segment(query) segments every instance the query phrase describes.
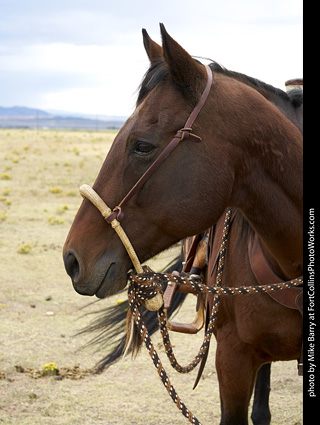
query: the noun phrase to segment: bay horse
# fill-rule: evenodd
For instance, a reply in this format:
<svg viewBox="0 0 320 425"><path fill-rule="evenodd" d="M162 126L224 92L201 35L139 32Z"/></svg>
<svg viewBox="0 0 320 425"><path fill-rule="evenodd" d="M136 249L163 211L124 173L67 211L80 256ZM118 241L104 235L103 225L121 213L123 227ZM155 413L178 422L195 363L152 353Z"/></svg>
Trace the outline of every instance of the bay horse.
<svg viewBox="0 0 320 425"><path fill-rule="evenodd" d="M261 248L273 271L284 281L302 275L302 136L297 126L257 90L225 73L212 70L213 81L209 96L193 126L193 132L201 136L201 143L185 139L171 154L126 206L122 223L141 261L145 261L180 240L203 231L218 223L227 207L236 208L238 226L231 229L223 286L251 285L249 281L240 281L243 269L250 274L249 265L245 254L236 261L232 256L238 252L247 253L247 243L255 232L259 237ZM144 30L144 43L151 65L141 86L135 111L119 132L94 184L94 190L111 205L116 206L183 125L199 98L206 83L206 73L203 66L192 58L161 26L163 44L162 48L152 41ZM217 349L216 360L221 399L221 425L248 424L248 406L257 372L261 366L273 361L299 359L302 340L302 318L298 311L284 307L265 294L222 298L216 328ZM124 248L112 230L88 201L84 200L75 218L64 247L65 266L77 292L102 298L117 292L126 285L128 271L132 266ZM234 238L238 232L243 236ZM252 280L256 279L251 270Z"/></svg>

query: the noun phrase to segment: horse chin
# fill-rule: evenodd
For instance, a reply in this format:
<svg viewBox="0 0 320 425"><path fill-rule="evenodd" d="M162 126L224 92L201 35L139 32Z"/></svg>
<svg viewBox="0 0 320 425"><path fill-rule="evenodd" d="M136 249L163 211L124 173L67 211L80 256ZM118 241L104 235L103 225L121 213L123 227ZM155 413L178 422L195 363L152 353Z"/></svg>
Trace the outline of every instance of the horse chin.
<svg viewBox="0 0 320 425"><path fill-rule="evenodd" d="M108 269L98 288L94 294L99 298L105 298L115 294L121 290L126 286L127 282L127 271L121 267L119 268L116 263L112 263Z"/></svg>
<svg viewBox="0 0 320 425"><path fill-rule="evenodd" d="M91 296L95 295L99 298L105 298L115 294L124 288L127 283L127 269L123 263L120 267L116 262L103 260L97 265L92 275L81 282L80 281L76 282L73 279L73 286L76 292L82 295Z"/></svg>

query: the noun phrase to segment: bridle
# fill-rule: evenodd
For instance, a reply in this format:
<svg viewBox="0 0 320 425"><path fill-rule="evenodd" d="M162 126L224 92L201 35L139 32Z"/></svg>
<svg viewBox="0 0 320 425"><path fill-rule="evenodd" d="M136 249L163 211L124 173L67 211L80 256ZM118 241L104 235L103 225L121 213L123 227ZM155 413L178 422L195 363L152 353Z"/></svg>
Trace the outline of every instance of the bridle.
<svg viewBox="0 0 320 425"><path fill-rule="evenodd" d="M117 206L113 210L109 216L104 219L110 224L116 218L119 222L124 216L123 208L129 201L141 188L160 166L169 155L181 141L189 139L195 142L201 142L202 138L192 133L192 127L198 115L206 101L210 91L212 83L212 72L208 65L204 65L207 73L207 82L204 90L198 103L192 111L187 120L184 127L177 131L176 135L152 164L131 189Z"/></svg>
<svg viewBox="0 0 320 425"><path fill-rule="evenodd" d="M198 103L192 111L187 120L184 127L178 131L172 140L158 157L141 177L117 206L112 211L95 191L88 185L82 185L80 188L81 195L91 201L101 213L107 222L111 225L118 235L126 250L130 258L137 273L142 273L143 269L135 251L130 241L120 224L120 221L124 215L123 208L129 201L141 188L160 166L179 143L184 140L189 139L199 143L202 139L198 136L192 133L192 126L206 101L210 91L212 83L212 73L210 68L204 64L207 74L207 82L204 90ZM146 302L146 307L150 310L158 310L163 303L162 295L158 294L153 299Z"/></svg>
<svg viewBox="0 0 320 425"><path fill-rule="evenodd" d="M199 143L202 139L198 136L192 133L192 126L206 101L210 91L212 83L212 73L210 68L204 64L207 75L207 83L199 101L189 116L183 128L179 130L171 141L167 146L121 201L112 211L95 191L88 185L82 185L80 188L81 195L91 201L99 210L107 222L111 225L118 235L128 254L137 273L142 273L143 269L135 251L130 241L120 224L120 221L124 215L123 208L129 201L142 187L181 141L188 139ZM146 307L150 310L159 310L164 301L159 293L154 298L146 301Z"/></svg>
<svg viewBox="0 0 320 425"><path fill-rule="evenodd" d="M266 293L276 290L300 286L303 282L300 278L277 284L253 287L225 288L221 287L223 269L231 218L231 209L226 214L217 272L216 287L209 287L192 279L173 277L172 275L156 274L150 270L150 276L143 274L144 270L131 244L119 222L124 216L123 208L128 202L143 186L180 142L187 139L197 142L201 141L200 137L192 133L192 126L208 97L212 83L212 73L209 67L205 65L208 78L205 88L198 103L189 116L183 128L179 130L169 144L141 177L117 206L111 211L97 193L88 185L81 186L80 193L91 201L99 210L107 222L114 228L126 249L138 275L130 274L130 281L128 295L130 308L128 312L127 322L129 326L128 330L125 355L131 344L134 328L137 328L141 338L144 342L162 381L172 399L184 416L193 424L201 425L199 421L185 405L177 394L166 373L148 334L148 331L140 314L138 306L144 305L150 310L158 310L160 327L166 351L172 366L179 372L185 373L193 369L203 358L208 348L218 311L220 295L226 295L253 294L262 292ZM175 284L189 286L189 290L184 292L209 293L215 295L212 309L204 341L195 359L188 366L183 367L178 364L171 348L166 326L167 320L163 303L162 289L164 285L160 281L164 277L168 286L176 280Z"/></svg>

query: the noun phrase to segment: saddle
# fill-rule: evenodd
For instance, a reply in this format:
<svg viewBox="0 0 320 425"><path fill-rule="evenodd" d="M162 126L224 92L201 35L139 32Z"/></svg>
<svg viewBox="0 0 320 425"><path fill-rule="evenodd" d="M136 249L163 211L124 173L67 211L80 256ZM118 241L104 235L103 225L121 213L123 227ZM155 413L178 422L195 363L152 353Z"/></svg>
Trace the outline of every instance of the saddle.
<svg viewBox="0 0 320 425"><path fill-rule="evenodd" d="M283 282L285 281L275 274L268 263L262 251L258 236L256 234L248 247L249 258L252 270L258 282L263 285L273 284L279 282ZM282 291L277 291L268 294L277 302L286 307L299 310L303 316L303 307L302 296L303 292L302 288L293 288Z"/></svg>

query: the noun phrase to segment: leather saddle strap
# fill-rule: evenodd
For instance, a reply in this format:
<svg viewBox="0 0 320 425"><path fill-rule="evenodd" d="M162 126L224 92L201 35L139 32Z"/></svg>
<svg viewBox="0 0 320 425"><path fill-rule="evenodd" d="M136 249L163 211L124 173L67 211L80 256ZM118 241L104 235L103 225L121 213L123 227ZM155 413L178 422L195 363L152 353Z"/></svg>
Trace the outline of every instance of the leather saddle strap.
<svg viewBox="0 0 320 425"><path fill-rule="evenodd" d="M119 221L122 218L124 214L122 210L124 206L141 188L154 173L179 143L181 141L189 138L193 141L200 142L201 138L191 133L193 124L202 108L209 94L212 83L212 70L206 65L204 65L207 73L207 82L204 90L198 103L191 113L184 127L178 131L169 144L131 189L119 204L114 209L112 213L106 220L110 224L115 218Z"/></svg>
<svg viewBox="0 0 320 425"><path fill-rule="evenodd" d="M283 282L271 269L262 251L258 236L255 234L253 241L248 245L250 263L253 273L260 284L272 284L276 282ZM269 296L282 305L289 308L298 310L303 317L303 288L293 288L282 291L268 292ZM303 376L303 345L302 345L300 357L298 361L298 372L299 376Z"/></svg>
<svg viewBox="0 0 320 425"><path fill-rule="evenodd" d="M272 284L279 282L285 282L273 272L264 255L262 251L258 236L257 237L256 233L251 244L249 244L249 257L252 270L255 276L259 283L263 285ZM295 309L299 309L296 303L297 296L302 289L303 288L294 288L290 289L286 289L285 291L277 291L269 294L273 299L282 305L289 308Z"/></svg>

